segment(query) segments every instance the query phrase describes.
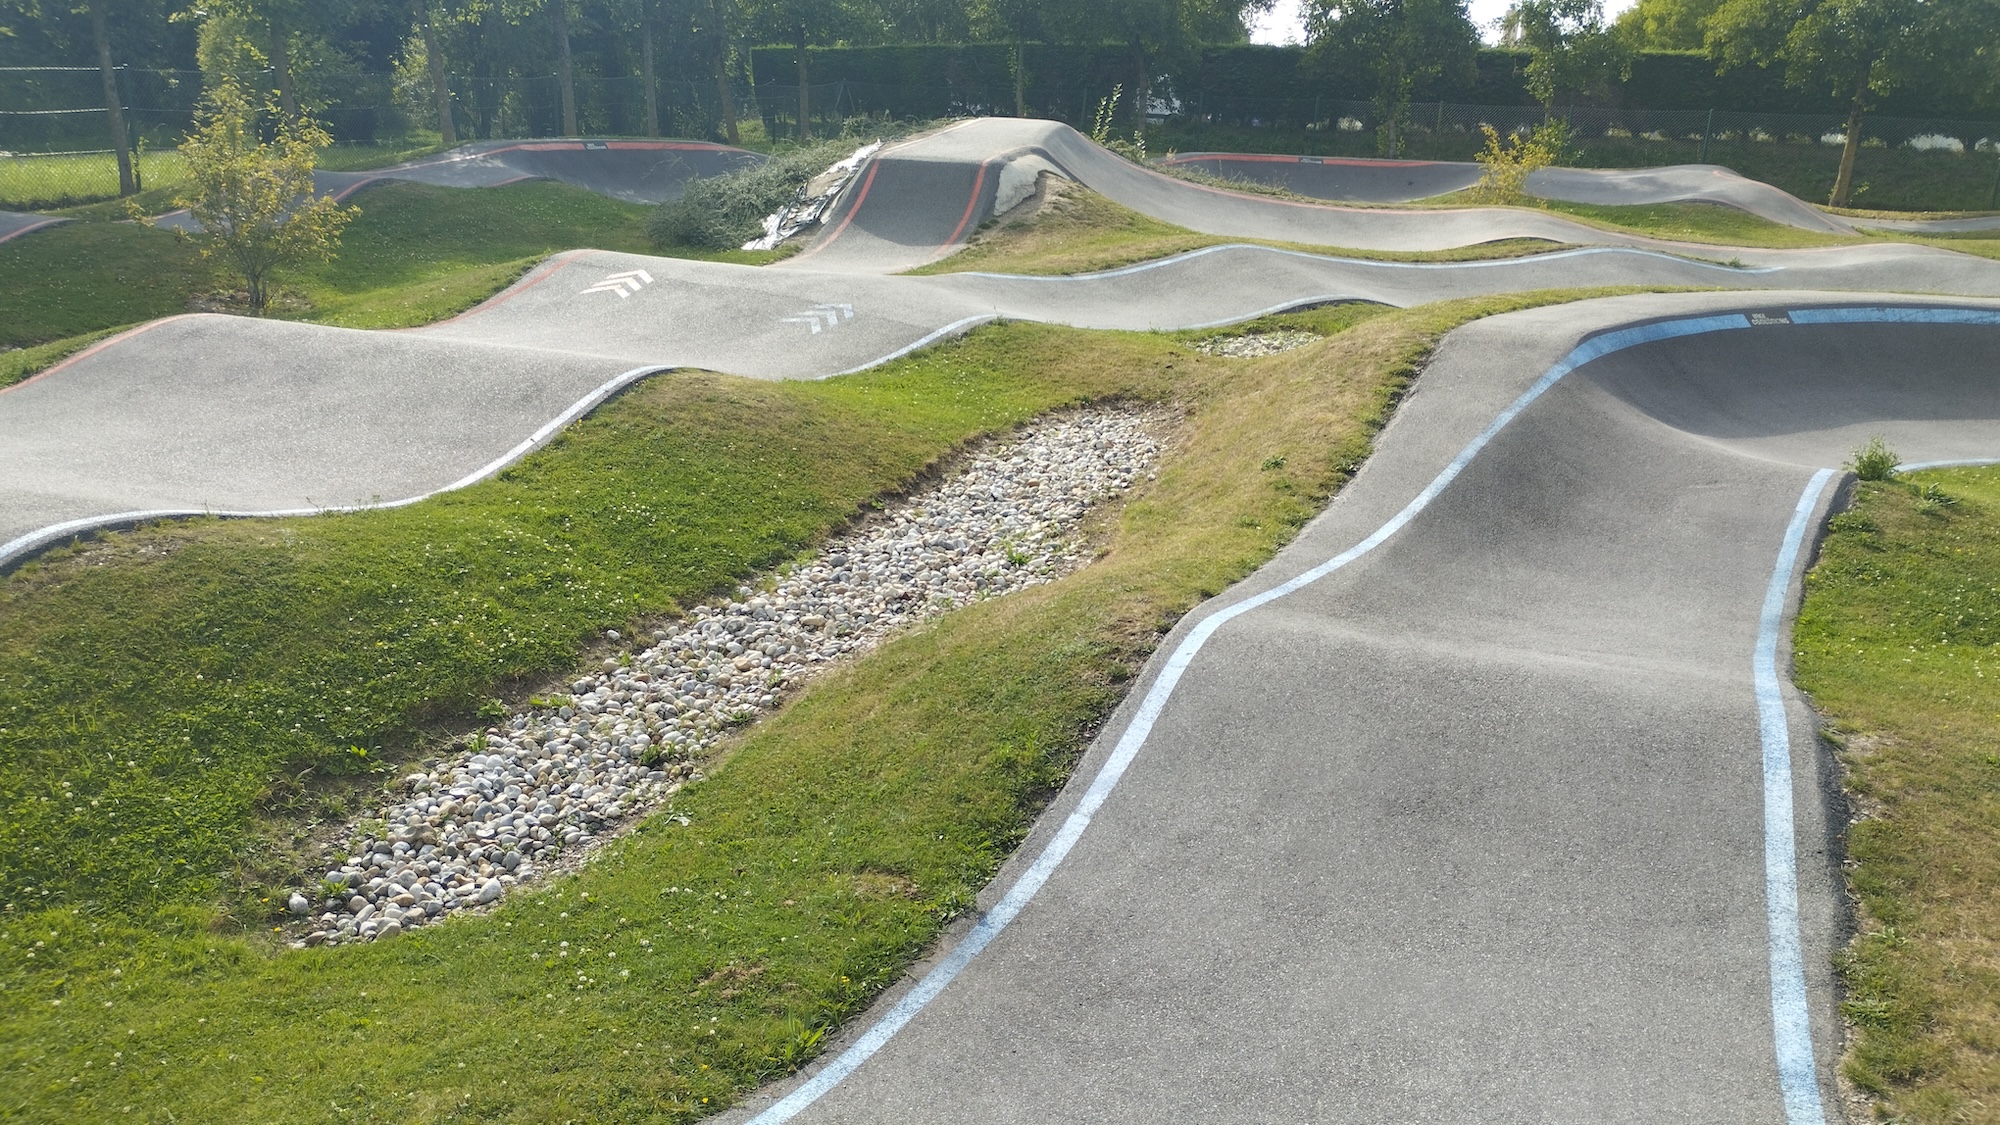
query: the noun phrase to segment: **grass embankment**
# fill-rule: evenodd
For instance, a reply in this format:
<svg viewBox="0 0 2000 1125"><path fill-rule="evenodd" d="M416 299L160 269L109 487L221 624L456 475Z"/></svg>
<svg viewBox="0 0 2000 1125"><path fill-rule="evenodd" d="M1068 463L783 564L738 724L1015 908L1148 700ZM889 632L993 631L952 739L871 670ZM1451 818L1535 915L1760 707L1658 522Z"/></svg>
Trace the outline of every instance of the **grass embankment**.
<svg viewBox="0 0 2000 1125"><path fill-rule="evenodd" d="M905 272L918 275L973 271L1038 275L1067 275L1117 268L1217 245L1248 244L1319 254L1387 261L1457 261L1520 257L1562 248L1557 244L1532 239L1513 239L1433 252L1362 251L1253 239L1232 238L1198 233L1134 211L1080 186L1065 183L1047 190L1047 198L1038 206L984 228L963 249L943 259Z"/></svg>
<svg viewBox="0 0 2000 1125"><path fill-rule="evenodd" d="M1603 229L1680 242L1758 248L1796 248L1852 244L1862 240L1854 236L1807 230L1777 223L1730 206L1696 202L1625 205L1599 205L1549 200L1539 201L1542 208Z"/></svg>
<svg viewBox="0 0 2000 1125"><path fill-rule="evenodd" d="M1860 819L1848 831L1849 883L1860 904L1860 935L1843 959L1844 1013L1855 1030L1843 1070L1856 1087L1879 1100L1883 1116L1912 1124L1990 1121L2000 1101L2000 468L1929 470L1894 482L1862 484L1851 510L1833 519L1795 631L1797 679L1827 718ZM1925 497L1923 486L1934 486L1956 504Z"/></svg>
<svg viewBox="0 0 2000 1125"><path fill-rule="evenodd" d="M790 1066L912 961L1018 841L1164 627L1269 556L1354 468L1402 382L1439 333L1470 317L1552 298L1496 298L1380 315L1310 347L1262 360L1214 360L1175 337L999 325L873 373L815 383L768 384L683 374L647 382L498 479L405 510L280 521L182 523L122 534L47 557L0 582L0 888L1 1106L31 1119L160 1121L690 1120ZM276 951L254 936L279 894L230 893L257 821L302 832L363 793L294 772L399 755L501 685L568 668L586 641L794 555L883 491L901 488L963 441L1070 402L1116 396L1177 401L1189 412L1154 480L1103 519L1100 560L1065 580L953 614L823 678L743 738L710 776L586 868L490 915L351 950ZM1285 319L1329 329L1367 313L1350 306Z"/></svg>
<svg viewBox="0 0 2000 1125"><path fill-rule="evenodd" d="M548 253L579 247L658 254L642 229L650 209L553 182L528 182L473 191L403 183L373 186L355 198L363 213L346 230L340 255L330 263L303 268L285 276L273 315L355 327L380 328L417 326L462 311L497 291ZM22 348L62 341L85 334L205 307L228 310L228 275L197 258L191 245L167 231L121 222L79 220L0 244L0 348ZM761 263L778 255L737 252L688 256Z"/></svg>

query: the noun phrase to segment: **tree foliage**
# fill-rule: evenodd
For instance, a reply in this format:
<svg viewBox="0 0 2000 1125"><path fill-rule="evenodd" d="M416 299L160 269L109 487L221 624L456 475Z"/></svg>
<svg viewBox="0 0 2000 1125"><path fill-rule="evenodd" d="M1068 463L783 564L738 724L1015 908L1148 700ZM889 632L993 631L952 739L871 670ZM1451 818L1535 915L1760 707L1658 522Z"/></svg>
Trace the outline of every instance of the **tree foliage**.
<svg viewBox="0 0 2000 1125"><path fill-rule="evenodd" d="M1630 51L1605 25L1601 0L1521 0L1508 12L1503 25L1503 42L1526 48L1531 54L1526 70L1526 88L1545 107L1552 107L1563 92L1605 93L1614 81L1629 76L1631 67Z"/></svg>
<svg viewBox="0 0 2000 1125"><path fill-rule="evenodd" d="M1312 0L1305 17L1311 59L1328 70L1369 74L1375 89L1375 110L1382 123L1378 130L1378 152L1384 156L1400 156L1407 127L1408 108L1414 96L1443 77L1469 82L1476 67L1478 39L1464 0Z"/></svg>
<svg viewBox="0 0 2000 1125"><path fill-rule="evenodd" d="M313 193L313 173L319 152L331 142L327 134L310 120L280 116L272 142L260 140L261 114L233 78L223 78L205 96L195 129L179 147L188 177L178 204L187 208L202 229L192 235L203 257L225 262L243 277L251 311L261 314L268 305L272 276L285 268L329 259L337 249L342 229L360 211Z"/></svg>
<svg viewBox="0 0 2000 1125"><path fill-rule="evenodd" d="M1189 61L1203 44L1241 42L1247 38L1246 17L1269 8L1273 0L1099 0L1078 4L1060 4L1050 1L1044 11L1043 22L1058 39L1073 42L1116 43L1127 47L1132 66L1131 109L1133 124L1144 127L1152 100L1157 72Z"/></svg>
<svg viewBox="0 0 2000 1125"><path fill-rule="evenodd" d="M1962 0L1950 5L1932 0L1726 0L1706 22L1706 44L1722 69L1758 64L1783 67L1788 83L1797 88L1817 88L1847 100L1849 108L1843 155L1830 201L1837 206L1847 206L1853 193L1852 173L1870 100L1885 95L1918 74L1964 68L1977 56L1974 48L1994 35L1993 5L1987 0Z"/></svg>
<svg viewBox="0 0 2000 1125"><path fill-rule="evenodd" d="M1632 50L1704 50L1706 45L1706 23L1722 0L1639 0L1636 4L1622 12L1614 23L1614 32Z"/></svg>

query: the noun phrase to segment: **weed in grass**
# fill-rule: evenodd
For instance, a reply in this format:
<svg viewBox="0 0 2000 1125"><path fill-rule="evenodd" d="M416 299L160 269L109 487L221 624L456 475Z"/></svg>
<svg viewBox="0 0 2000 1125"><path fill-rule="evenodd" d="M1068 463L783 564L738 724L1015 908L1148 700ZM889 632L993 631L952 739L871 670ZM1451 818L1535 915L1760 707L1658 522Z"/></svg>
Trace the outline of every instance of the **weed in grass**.
<svg viewBox="0 0 2000 1125"><path fill-rule="evenodd" d="M1919 488L1915 506L1921 514L1940 516L1958 504L1958 499L1933 482L1924 484Z"/></svg>
<svg viewBox="0 0 2000 1125"><path fill-rule="evenodd" d="M1846 463L1846 467L1861 480L1875 482L1886 481L1894 477L1897 468L1901 463L1900 457L1889 448L1883 438L1878 435L1870 438L1864 445L1855 450Z"/></svg>

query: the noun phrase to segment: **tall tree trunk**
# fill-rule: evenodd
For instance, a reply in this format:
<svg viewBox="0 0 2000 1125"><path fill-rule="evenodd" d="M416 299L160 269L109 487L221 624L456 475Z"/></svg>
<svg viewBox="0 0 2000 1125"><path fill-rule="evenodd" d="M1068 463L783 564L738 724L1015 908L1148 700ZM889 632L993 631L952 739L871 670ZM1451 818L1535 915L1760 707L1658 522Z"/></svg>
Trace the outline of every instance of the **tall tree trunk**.
<svg viewBox="0 0 2000 1125"><path fill-rule="evenodd" d="M103 0L90 0L89 14L98 55L108 120L118 171L121 196L133 195L137 191L125 123L102 6Z"/></svg>
<svg viewBox="0 0 2000 1125"><path fill-rule="evenodd" d="M299 121L300 115L289 67L289 44L287 30L274 18L268 25L269 58L279 97L281 113L285 122L292 123Z"/></svg>
<svg viewBox="0 0 2000 1125"><path fill-rule="evenodd" d="M710 0L708 11L714 20L714 51L716 55L716 104L722 105L722 136L732 145L742 141L742 136L736 132L736 98L730 94L730 33L722 17L722 0Z"/></svg>
<svg viewBox="0 0 2000 1125"><path fill-rule="evenodd" d="M1846 128L1845 142L1836 181L1830 199L1831 205L1841 207L1849 206L1854 168L1861 140L1860 129L1866 108L1865 101L1868 88L1868 73L1872 68L1872 62L1863 67L1852 98Z"/></svg>
<svg viewBox="0 0 2000 1125"><path fill-rule="evenodd" d="M579 131L577 117L572 60L567 22L566 0L557 0L551 6L557 51L559 92L561 104L563 136L577 136Z"/></svg>
<svg viewBox="0 0 2000 1125"><path fill-rule="evenodd" d="M661 136L657 83L655 75L654 53L650 13L643 13L641 31L642 59L642 79L644 86L645 125L646 135L650 137Z"/></svg>
<svg viewBox="0 0 2000 1125"><path fill-rule="evenodd" d="M429 0L416 0L415 5L417 21L426 52L427 66L437 108L439 128L443 145L449 149L458 143L452 109L450 93L432 22Z"/></svg>
<svg viewBox="0 0 2000 1125"><path fill-rule="evenodd" d="M1133 103L1133 121L1136 130L1143 131L1147 123L1147 115L1150 99L1150 65L1148 57L1140 41L1135 39L1130 44L1133 62L1136 70L1135 96Z"/></svg>
<svg viewBox="0 0 2000 1125"><path fill-rule="evenodd" d="M1015 111L1017 117L1026 117L1025 96L1025 76L1024 43L1022 37L1017 34L1015 38L1013 66Z"/></svg>
<svg viewBox="0 0 2000 1125"><path fill-rule="evenodd" d="M714 38L714 74L719 102L723 117L725 138L731 145L740 143L737 113L727 73L727 40L720 22L720 0L716 2L715 9L718 22Z"/></svg>
<svg viewBox="0 0 2000 1125"><path fill-rule="evenodd" d="M796 35L798 87L798 139L801 143L810 139L809 112L809 79L806 28L802 24L797 27Z"/></svg>

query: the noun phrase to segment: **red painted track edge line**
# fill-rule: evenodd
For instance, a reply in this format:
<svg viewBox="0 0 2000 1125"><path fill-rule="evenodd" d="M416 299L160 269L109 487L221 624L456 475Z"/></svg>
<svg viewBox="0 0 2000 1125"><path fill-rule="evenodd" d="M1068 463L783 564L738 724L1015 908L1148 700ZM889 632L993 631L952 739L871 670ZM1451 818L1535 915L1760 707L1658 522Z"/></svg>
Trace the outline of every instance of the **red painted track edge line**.
<svg viewBox="0 0 2000 1125"><path fill-rule="evenodd" d="M576 255L588 251L572 250L554 256L509 289L473 307L446 319L429 324L400 329L394 331L412 332L446 325L494 308L537 286L553 277L570 263L570 259Z"/></svg>
<svg viewBox="0 0 2000 1125"><path fill-rule="evenodd" d="M966 208L958 224L940 247L939 255L948 250L956 244L968 225L977 205L990 164L990 162L982 162L978 168L977 173Z"/></svg>
<svg viewBox="0 0 2000 1125"><path fill-rule="evenodd" d="M44 370L6 387L0 387L0 395L20 389L63 370L114 345L118 344L165 324L193 317L218 314L184 313L155 320L116 334L76 352Z"/></svg>
<svg viewBox="0 0 2000 1125"><path fill-rule="evenodd" d="M1 244L37 230L71 221L65 217L52 217L24 227L0 237Z"/></svg>
<svg viewBox="0 0 2000 1125"><path fill-rule="evenodd" d="M1441 161L1327 157L1276 154L1208 153L1180 154L1160 162L1166 166L1207 161L1229 162L1284 163L1349 167L1370 167L1393 168L1427 167L1445 163Z"/></svg>

